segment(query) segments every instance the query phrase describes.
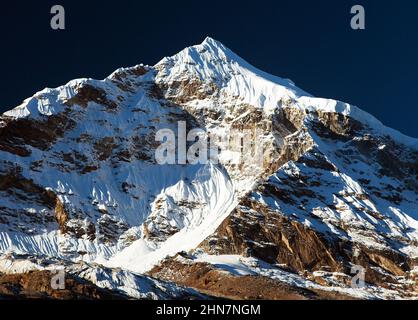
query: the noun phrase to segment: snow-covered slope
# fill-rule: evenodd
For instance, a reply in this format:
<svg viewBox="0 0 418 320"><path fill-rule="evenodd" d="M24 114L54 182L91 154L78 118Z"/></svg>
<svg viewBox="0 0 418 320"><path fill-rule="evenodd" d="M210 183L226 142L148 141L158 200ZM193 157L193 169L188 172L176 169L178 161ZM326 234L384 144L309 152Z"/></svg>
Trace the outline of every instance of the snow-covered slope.
<svg viewBox="0 0 418 320"><path fill-rule="evenodd" d="M62 204L65 234L57 226L55 221L45 221L44 216L55 216L57 207L52 198L52 208L45 208L41 198L25 202L15 201L20 195L11 194L5 189L2 204L5 208L4 219L8 219L8 212L20 211L27 213L21 217L29 222L21 225L19 220L11 219L2 225L0 247L4 252L11 248L25 252L35 252L61 257L72 255L79 260L78 252L85 252L84 259L91 261L102 261L110 257L135 238L144 243L144 222L149 229L146 233L168 233L158 239L144 244L146 252L155 250L163 238L176 231L192 230L204 223L208 226L225 214L223 210L234 202L234 187L225 170L210 164L197 166L161 165L154 163L155 132L160 128L171 128L176 131L174 119L188 116L179 108L174 106L168 108L150 96L152 75L153 71L140 66L143 76L135 76L125 82L134 82L133 88L126 92L119 88L113 77L117 78L126 71L120 70L104 81L87 80L73 81L61 88L44 90L18 108L5 114L6 121L42 121L49 117L66 113L66 120L71 122L70 129L58 137L51 137L51 144L41 150L28 143L26 147L30 155L17 159L14 152L2 152L4 176L11 180L23 178L30 180L42 190L50 190ZM81 94L98 96L95 102L78 101L80 93L86 86L91 92ZM100 94L106 94L105 108L101 103ZM114 101L121 101L113 108ZM73 93L65 96L68 91Z"/></svg>
<svg viewBox="0 0 418 320"><path fill-rule="evenodd" d="M349 243L351 252L367 247L372 250L375 267L400 274L412 269L418 256L418 182L418 141L386 127L371 115L354 106L334 100L313 97L288 80L273 76L254 68L218 41L207 37L201 44L187 48L173 56L165 58L154 66L139 65L117 70L104 80L82 79L74 80L59 88L43 90L0 117L0 252L44 255L67 261L95 263L136 272L146 272L167 257L202 246L210 253L235 254L251 251L261 259L272 258L260 252L276 255L275 262L292 264L292 260L280 259L280 243L274 237L273 222L257 234L250 232L246 224L262 225L259 214L296 223L327 239L327 243ZM158 164L155 158L156 134L160 129L178 130L178 121L186 121L188 129L201 128L216 141L226 140L215 160L205 164ZM243 141L230 139L233 130L240 132L262 151L258 158L240 155ZM353 264L353 257L340 257L334 251L330 260L320 260L315 265L340 260ZM298 264L297 272L308 268L308 260ZM267 244L256 248L260 235ZM397 269L393 265L402 260L403 265Z"/></svg>
<svg viewBox="0 0 418 320"><path fill-rule="evenodd" d="M208 298L192 289L180 287L170 282L162 281L146 276L119 269L114 269L106 268L100 265L84 263L74 263L37 254L33 255L28 254L22 255L11 253L0 257L0 273L13 274L23 274L34 271L45 271L51 274L51 278L64 270L64 279L71 277L75 277L93 283L100 288L109 290L115 293L115 298L125 297L133 299L162 300L161 299L204 299Z"/></svg>

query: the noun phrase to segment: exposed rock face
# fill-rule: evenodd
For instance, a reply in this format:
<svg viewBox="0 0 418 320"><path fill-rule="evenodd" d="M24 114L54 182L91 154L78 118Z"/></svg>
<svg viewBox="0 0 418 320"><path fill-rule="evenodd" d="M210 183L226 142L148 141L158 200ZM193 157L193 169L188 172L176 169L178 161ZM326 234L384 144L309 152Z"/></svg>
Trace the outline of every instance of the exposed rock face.
<svg viewBox="0 0 418 320"><path fill-rule="evenodd" d="M195 290L178 286L170 282L153 278L149 276L135 274L125 270L107 268L97 264L91 264L80 262L76 263L58 258L48 257L37 255L25 255L10 253L0 257L0 299L58 299L62 300L75 299L143 299L149 300L170 299L188 300L193 299L207 299L207 296L199 293Z"/></svg>
<svg viewBox="0 0 418 320"><path fill-rule="evenodd" d="M268 208L254 202L244 206L238 207L222 224L217 230L216 237L212 237L204 241L200 246L212 254L228 254L249 255L257 257L267 262L283 265L295 272L307 270L320 270L324 265L335 271L341 271L342 267L338 261L337 250L333 249L327 239L296 221L292 221L274 212L269 212Z"/></svg>
<svg viewBox="0 0 418 320"><path fill-rule="evenodd" d="M94 102L98 104L106 106L109 110L113 110L117 108L117 103L108 99L106 92L102 89L97 88L91 85L85 84L80 86L76 89L77 93L72 97L65 102L68 106L79 105L86 108L90 102Z"/></svg>
<svg viewBox="0 0 418 320"><path fill-rule="evenodd" d="M265 277L259 276L234 276L218 270L209 264L201 263L182 263L175 259L171 259L164 262L149 272L152 276L177 283L185 286L194 288L202 292L212 296L230 299L260 300L315 300L319 299L323 300L334 299L342 300L349 299L354 299L342 294L339 295L319 290L310 290L294 287L288 284Z"/></svg>
<svg viewBox="0 0 418 320"><path fill-rule="evenodd" d="M152 67L142 65L118 70L104 80L79 79L55 89L46 89L25 100L22 105L0 116L0 253L17 251L70 261L100 262L114 268L123 268L139 273L151 270L153 275L218 295L235 298L332 298L328 290L339 289L338 297L386 298L415 297L418 254L418 144L416 139L406 137L384 126L370 115L353 106L332 100L315 98L295 86L291 81L269 75L251 66L220 43L208 38L200 45L190 47ZM210 163L183 162L179 151L181 131L180 123L185 124L186 134L197 128L207 139L207 146L202 151ZM210 260L221 256L255 258L263 267L244 266L252 272L239 277L228 275ZM368 287L365 295L349 287L352 279L351 270L356 264L364 267ZM170 138L176 143L162 155L175 150L175 164L158 162L155 155ZM185 264L164 259L185 250L195 257ZM183 144L187 149L197 141L193 135ZM241 280L253 282L247 287L240 284ZM177 267L179 275L170 277ZM263 294L261 287L271 288Z"/></svg>
<svg viewBox="0 0 418 320"><path fill-rule="evenodd" d="M43 120L13 119L6 117L2 117L3 126L0 126L0 150L22 157L27 157L31 155L31 147L46 151L58 138L62 137L65 132L75 126L74 120L68 117L68 111L65 111L60 114L50 116Z"/></svg>
<svg viewBox="0 0 418 320"><path fill-rule="evenodd" d="M59 290L53 289L51 286L51 271L33 271L25 274L13 274L5 275L0 274L0 299L36 299L79 300L81 299L86 300L125 300L127 297L108 290L101 289L95 285L84 280L73 277L67 277L65 280L65 289Z"/></svg>
<svg viewBox="0 0 418 320"><path fill-rule="evenodd" d="M202 243L200 247L210 254L235 254L245 256L253 256L273 264L277 264L292 272L299 273L322 271L350 274L351 265L360 265L365 267L365 280L369 283L386 287L391 283L396 283L396 276L406 276L411 269L411 262L408 257L391 249L381 250L359 246L353 247L352 243L333 236L319 233L297 221L288 218L276 212L271 212L267 207L253 201L241 205L221 224L216 233Z"/></svg>
<svg viewBox="0 0 418 320"><path fill-rule="evenodd" d="M64 205L57 197L56 201L55 212L55 216L60 228L60 231L64 234L68 231L67 223L69 219L68 214L65 209Z"/></svg>
<svg viewBox="0 0 418 320"><path fill-rule="evenodd" d="M210 254L253 256L270 263L277 264L293 272L300 273L323 271L349 274L353 264L365 267L365 278L368 283L387 288L395 288L399 277L410 278L415 265L414 259L398 249L407 243L414 246L415 241L399 236L391 237L390 233L381 233L380 221L387 221L387 215L380 214L377 203L383 200L399 205L403 202L416 203L417 195L404 199L411 189L410 183L397 187L381 183L385 188L379 192L372 182L374 174L377 178L388 177L406 182L411 174L415 177L414 160L415 151L398 144L389 138L371 137L361 123L343 115L320 112L304 114L290 106L286 109L286 118L280 121L297 133L285 138L277 165L269 172L273 174L242 199L239 205L219 227L215 233L199 246ZM358 185L349 192L338 189L338 178L326 179L325 175L339 176L348 169L352 177L358 176ZM335 156L321 152L309 132L313 132L329 143L343 143ZM330 221L323 219L328 215L323 212L334 212L339 216L352 211L365 214L367 219L362 223L353 223L353 219L336 219L330 216ZM362 167L360 163L367 164L369 180L361 177L367 174L354 167ZM313 121L306 126L302 124L301 117L313 117ZM353 243L353 234L362 239ZM372 162L378 164L371 169ZM362 238L369 239L367 245ZM412 290L406 286L406 291Z"/></svg>

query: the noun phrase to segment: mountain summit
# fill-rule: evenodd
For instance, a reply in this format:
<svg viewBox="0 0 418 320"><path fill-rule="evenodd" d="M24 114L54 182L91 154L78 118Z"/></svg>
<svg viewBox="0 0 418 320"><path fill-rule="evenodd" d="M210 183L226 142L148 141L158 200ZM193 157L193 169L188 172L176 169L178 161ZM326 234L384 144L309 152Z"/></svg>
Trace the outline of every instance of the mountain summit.
<svg viewBox="0 0 418 320"><path fill-rule="evenodd" d="M198 291L215 296L277 299L286 297L321 298L415 298L418 253L418 141L386 127L371 115L347 103L310 96L290 81L270 75L253 67L218 41L208 37L201 44L189 47L171 57L166 57L154 66L139 65L117 70L104 80L78 79L57 88L43 90L0 117L0 273L25 273L31 270L51 270L59 267L98 286L130 297L163 299L191 297L203 297ZM216 157L205 163L158 164L156 152L162 142L157 138L161 132L174 132L180 142L180 126L183 122L188 132L198 129L211 137L207 154L216 150ZM364 270L364 286L352 286L353 270ZM258 158L254 153L242 155L247 143L251 150L258 147ZM270 290L263 291L268 281ZM183 145L190 146L192 138Z"/></svg>

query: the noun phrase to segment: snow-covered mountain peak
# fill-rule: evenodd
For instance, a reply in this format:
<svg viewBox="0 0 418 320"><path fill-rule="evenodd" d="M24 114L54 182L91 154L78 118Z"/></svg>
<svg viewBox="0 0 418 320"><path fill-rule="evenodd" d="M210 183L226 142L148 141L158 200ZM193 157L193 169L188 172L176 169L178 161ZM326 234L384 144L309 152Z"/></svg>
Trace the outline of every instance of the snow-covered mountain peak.
<svg viewBox="0 0 418 320"><path fill-rule="evenodd" d="M351 264L366 265L371 282L380 286L380 278L388 272L396 276L405 276L418 265L418 218L417 214L418 166L417 139L408 138L382 125L377 119L352 105L334 100L312 97L296 87L291 81L270 75L255 68L218 41L208 37L202 43L187 48L153 66L140 65L119 69L103 80L77 79L57 88L40 91L13 110L0 117L0 253L21 253L50 257L66 261L95 263L136 272L147 272L168 256L174 256L180 251L206 250L207 254L251 256L269 263L276 274L285 272L277 267L285 265L293 272L310 272L313 280L319 272L349 273ZM162 145L156 135L162 131L180 132L179 122L186 122L188 130L200 128L210 134L210 149L219 151L218 162L159 165L155 160L156 149ZM90 271L86 276L94 282L100 282ZM125 284L134 281L130 275L120 281Z"/></svg>
<svg viewBox="0 0 418 320"><path fill-rule="evenodd" d="M290 103L301 110L332 112L351 117L383 135L388 135L401 143L418 150L418 139L408 137L397 131L387 127L370 114L355 106L332 99L324 99L314 97L299 88L290 80L271 75L256 68L236 54L222 43L210 37L206 37L201 43L186 48L172 56L164 58L154 66L139 65L128 68L120 68L103 80L89 79L85 78L72 80L65 85L53 89L47 88L34 94L31 98L26 99L21 105L5 113L4 117L17 118L32 118L36 119L61 113L72 99L79 93L82 87L93 88L97 99L105 98L111 103L118 98L120 87L129 86L135 83L134 87L138 87L140 83L155 82L166 89L171 87L174 95L188 95L191 105L211 109L226 101L213 103L215 95L234 105L250 105L269 114L275 113L277 109ZM195 100L191 91L198 91Z"/></svg>
<svg viewBox="0 0 418 320"><path fill-rule="evenodd" d="M209 36L206 36L206 37L201 44L203 45L206 44L222 48L223 46L225 49L225 46L219 41Z"/></svg>
<svg viewBox="0 0 418 320"><path fill-rule="evenodd" d="M164 86L174 88L177 95L181 90L188 91L194 88L201 91L214 93L232 101L238 97L240 103L254 106L270 113L280 106L280 101L290 99L294 100L302 96L311 96L295 86L294 82L279 77L273 76L254 67L221 43L208 37L200 44L188 47L173 56L162 59L155 67L158 71L156 81ZM205 94L199 94L200 99Z"/></svg>
<svg viewBox="0 0 418 320"><path fill-rule="evenodd" d="M217 84L221 92L231 97L239 97L243 102L263 110L268 113L273 113L279 107L291 101L302 110L330 112L348 116L375 130L382 135L388 135L399 142L413 148L418 149L418 139L412 138L384 125L372 115L353 105L333 99L318 98L297 87L293 81L269 74L253 66L219 41L207 36L201 44L188 47L172 57L165 58L155 66L164 70L162 74L166 83L171 81L175 82L184 77L188 79L193 76L207 83L212 81Z"/></svg>
<svg viewBox="0 0 418 320"><path fill-rule="evenodd" d="M222 60L225 62L229 62L232 60L236 60L238 56L220 42L209 37L206 37L202 43L195 45L187 47L176 54L170 57L166 57L161 60L157 65L169 63L176 64L192 64L196 63L203 69L208 67L208 63L213 63L217 60Z"/></svg>
<svg viewBox="0 0 418 320"><path fill-rule="evenodd" d="M176 54L170 57L163 58L156 66L160 68L166 66L181 68L182 71L195 71L201 79L206 75L210 75L213 80L223 81L222 77L231 78L229 71L235 71L232 75L247 73L247 75L251 75L287 87L292 90L298 91L305 94L301 89L295 87L294 83L290 80L271 75L256 68L250 64L219 41L207 36L202 43L188 47Z"/></svg>

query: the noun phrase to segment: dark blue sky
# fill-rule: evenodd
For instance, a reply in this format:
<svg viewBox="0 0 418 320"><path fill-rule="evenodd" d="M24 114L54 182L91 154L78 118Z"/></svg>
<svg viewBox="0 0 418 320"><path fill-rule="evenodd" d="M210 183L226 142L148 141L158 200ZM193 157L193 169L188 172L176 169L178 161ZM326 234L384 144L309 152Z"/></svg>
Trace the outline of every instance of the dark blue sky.
<svg viewBox="0 0 418 320"><path fill-rule="evenodd" d="M56 87L74 78L82 77L103 78L119 67L141 63L153 65L164 56L171 55L187 46L201 42L207 34L220 41L256 67L273 74L291 79L301 88L317 96L334 98L355 104L373 114L389 126L411 136L418 137L418 30L418 0L386 1L339 0L305 1L298 0L254 1L165 1L161 0L147 1L54 1L18 1L14 4L2 3L0 9L1 60L1 82L0 111L6 111L44 87ZM64 31L53 31L50 27L50 7L55 4L62 4L66 10L68 28ZM350 7L360 3L366 8L366 31L353 31L350 27Z"/></svg>

